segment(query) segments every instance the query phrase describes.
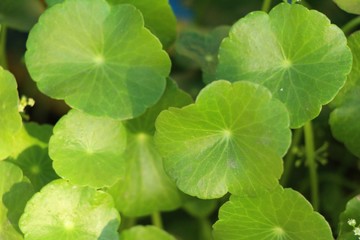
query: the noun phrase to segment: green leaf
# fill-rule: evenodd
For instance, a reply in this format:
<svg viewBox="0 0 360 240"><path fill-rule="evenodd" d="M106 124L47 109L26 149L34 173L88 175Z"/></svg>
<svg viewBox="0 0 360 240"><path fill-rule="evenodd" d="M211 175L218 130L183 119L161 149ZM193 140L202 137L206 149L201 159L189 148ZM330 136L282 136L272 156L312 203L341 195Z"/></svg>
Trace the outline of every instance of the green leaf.
<svg viewBox="0 0 360 240"><path fill-rule="evenodd" d="M180 109L174 107L162 112L157 119L155 139L160 152L164 158L164 167L169 176L173 178L179 188L187 194L201 198L219 198L229 191L233 193L253 193L260 188L272 188L278 184L278 180L282 172L282 157L288 149L290 142L289 120L287 111L281 102L273 98L267 89L259 85L247 82L239 82L232 84L226 81L215 81L199 93L196 103Z"/></svg>
<svg viewBox="0 0 360 240"><path fill-rule="evenodd" d="M163 51L159 40L146 29L140 12L133 6L125 4L111 7L105 0L69 0L50 8L40 17L39 22L31 31L27 42L26 63L31 76L36 82L41 91L51 97L58 99L62 99L73 108L82 110L90 114L100 116L107 116L120 119L128 119L141 115L149 107L155 104L161 96L165 88L166 78L170 71L170 61L167 53Z"/></svg>
<svg viewBox="0 0 360 240"><path fill-rule="evenodd" d="M333 0L341 9L349 13L358 14L360 14L360 1L358 0Z"/></svg>
<svg viewBox="0 0 360 240"><path fill-rule="evenodd" d="M126 133L121 121L112 119L105 117L97 117L75 110L71 110L68 114L61 118L54 128L54 133L49 142L49 154L53 162L53 166L57 174L63 178L69 180L73 183L84 186L91 186L97 188L113 185L122 175L123 163L119 158L125 149L126 143Z"/></svg>
<svg viewBox="0 0 360 240"><path fill-rule="evenodd" d="M44 7L39 0L0 0L0 23L16 29L22 31L29 31L37 21L40 14L44 11Z"/></svg>
<svg viewBox="0 0 360 240"><path fill-rule="evenodd" d="M359 146L360 138L360 127L359 123L360 115L360 32L357 32L349 37L348 43L353 53L353 68L344 87L335 100L334 104L336 107L330 116L330 124L332 132L335 138L344 143L349 150L358 157L360 157L360 150Z"/></svg>
<svg viewBox="0 0 360 240"><path fill-rule="evenodd" d="M346 76L351 70L352 56L347 44L346 38L341 30L330 22L326 16L314 10L309 10L300 5L281 3L268 14L264 12L254 12L235 23L230 32L230 36L221 43L217 73L218 79L227 79L231 81L239 81L243 80L255 82L263 85L270 89L274 97L280 99L287 107L290 113L290 123L292 128L299 128L306 122L318 116L322 105L329 103L336 95L345 82Z"/></svg>
<svg viewBox="0 0 360 240"><path fill-rule="evenodd" d="M162 43L165 48L167 48L172 44L176 37L176 18L169 4L168 0L145 1L143 0L106 0L112 4L131 4L140 10L144 17L145 25L153 34L157 36Z"/></svg>
<svg viewBox="0 0 360 240"><path fill-rule="evenodd" d="M56 4L64 2L64 0L45 0L45 1L49 8L50 7L51 7L55 5Z"/></svg>
<svg viewBox="0 0 360 240"><path fill-rule="evenodd" d="M118 210L127 216L141 216L148 215L154 212L168 210L172 210L180 206L182 202L182 195L164 171L163 166L162 159L154 144L153 136L155 129L154 124L159 113L170 106L182 106L192 103L190 96L178 89L172 81L168 80L166 91L158 103L143 115L126 123L127 135L127 147L120 160L124 165L125 170L119 181L109 189L109 193L113 196Z"/></svg>
<svg viewBox="0 0 360 240"><path fill-rule="evenodd" d="M137 226L130 229L126 230L122 232L119 239L122 240L175 240L175 238L166 232L156 227L152 226Z"/></svg>
<svg viewBox="0 0 360 240"><path fill-rule="evenodd" d="M201 219L206 218L217 209L218 205L218 200L210 199L212 200L204 200L192 197L191 198L189 197L185 202L183 206L183 207L186 211L186 212L195 217Z"/></svg>
<svg viewBox="0 0 360 240"><path fill-rule="evenodd" d="M20 115L18 111L18 99L17 84L15 79L11 73L5 70L0 66L0 160L4 159L10 155L13 149L16 144L13 144L13 135L20 129L22 124L22 120Z"/></svg>
<svg viewBox="0 0 360 240"><path fill-rule="evenodd" d="M199 31L193 30L189 30L182 32L176 42L175 47L176 52L180 55L188 58L193 61L199 66L200 66L203 72L203 81L208 83L216 79L215 73L218 62L218 53L220 44L223 39L228 35L229 31L229 26L222 26L214 29L208 33L204 33Z"/></svg>
<svg viewBox="0 0 360 240"><path fill-rule="evenodd" d="M7 160L19 166L23 171L25 176L29 178L36 191L38 191L44 186L51 181L58 177L53 169L51 160L48 154L48 144L50 137L52 134L52 126L48 125L39 125L35 123L25 123L21 129L14 135L14 139L16 139L16 144L14 144L14 150L11 155Z"/></svg>
<svg viewBox="0 0 360 240"><path fill-rule="evenodd" d="M357 196L348 201L345 211L341 213L340 217L339 230L339 234L337 240L358 240L358 237L355 236L353 230L355 229L347 223L351 219L352 219L356 221L356 225L354 226L358 227L360 222L360 195Z"/></svg>
<svg viewBox="0 0 360 240"><path fill-rule="evenodd" d="M279 186L276 191L257 197L242 197L232 196L229 202L225 203L220 209L219 215L219 219L213 227L215 240L246 240L271 239L294 240L303 240L307 239L320 240L328 240L333 239L330 227L324 218L319 214L313 211L311 204L299 193L291 189L283 189Z"/></svg>
<svg viewBox="0 0 360 240"><path fill-rule="evenodd" d="M25 235L25 240L44 240L65 239L88 240L108 240L117 239L117 231L120 221L119 214L113 206L112 198L106 193L87 187L80 187L72 185L64 180L55 180L46 186L30 200L26 206L25 211L20 220L20 228Z"/></svg>
<svg viewBox="0 0 360 240"><path fill-rule="evenodd" d="M6 240L4 239L15 240L22 240L23 238L18 228L18 220L23 211L23 210L28 199L32 196L33 192L32 186L27 183L23 182L23 175L20 168L11 163L5 162L0 162L0 228L0 238Z"/></svg>

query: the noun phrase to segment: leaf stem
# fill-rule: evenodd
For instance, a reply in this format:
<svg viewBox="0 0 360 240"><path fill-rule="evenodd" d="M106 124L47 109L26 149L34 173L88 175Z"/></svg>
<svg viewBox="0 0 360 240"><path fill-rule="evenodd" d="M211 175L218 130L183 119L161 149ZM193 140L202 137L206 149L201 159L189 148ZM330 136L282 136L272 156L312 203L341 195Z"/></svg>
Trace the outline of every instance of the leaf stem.
<svg viewBox="0 0 360 240"><path fill-rule="evenodd" d="M264 0L262 6L262 11L267 12L269 12L270 8L271 8L272 0Z"/></svg>
<svg viewBox="0 0 360 240"><path fill-rule="evenodd" d="M297 150L299 147L300 142L302 138L303 128L298 128L300 129L295 129L293 134L293 138L289 151L284 160L284 172L282 176L280 181L281 185L285 187L287 185L289 177L291 173L294 166L294 163L296 159L296 154Z"/></svg>
<svg viewBox="0 0 360 240"><path fill-rule="evenodd" d="M311 194L312 204L315 211L319 210L319 197L317 169L317 165L315 159L315 149L313 132L311 120L304 125L305 147L306 159L309 170L311 189Z"/></svg>
<svg viewBox="0 0 360 240"><path fill-rule="evenodd" d="M201 239L204 239L209 240L213 239L212 234L212 226L210 222L207 218L200 218L198 219L201 229Z"/></svg>
<svg viewBox="0 0 360 240"><path fill-rule="evenodd" d="M6 50L6 43L7 29L5 25L1 25L0 28L0 66L1 66L5 69L7 69L8 65L7 67Z"/></svg>
<svg viewBox="0 0 360 240"><path fill-rule="evenodd" d="M162 218L160 212L154 212L151 216L152 224L157 227L161 229L163 228Z"/></svg>
<svg viewBox="0 0 360 240"><path fill-rule="evenodd" d="M345 35L349 35L352 31L353 30L359 25L360 25L360 16L359 16L357 17L356 17L351 20L342 27L342 29L345 34Z"/></svg>

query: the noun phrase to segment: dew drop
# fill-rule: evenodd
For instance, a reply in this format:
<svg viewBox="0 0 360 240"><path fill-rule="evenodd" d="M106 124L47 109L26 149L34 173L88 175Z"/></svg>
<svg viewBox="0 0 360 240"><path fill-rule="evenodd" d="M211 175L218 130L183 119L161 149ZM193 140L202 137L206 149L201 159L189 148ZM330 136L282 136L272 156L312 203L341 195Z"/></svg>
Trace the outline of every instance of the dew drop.
<svg viewBox="0 0 360 240"><path fill-rule="evenodd" d="M285 90L282 88L280 88L280 91L283 92Z"/></svg>

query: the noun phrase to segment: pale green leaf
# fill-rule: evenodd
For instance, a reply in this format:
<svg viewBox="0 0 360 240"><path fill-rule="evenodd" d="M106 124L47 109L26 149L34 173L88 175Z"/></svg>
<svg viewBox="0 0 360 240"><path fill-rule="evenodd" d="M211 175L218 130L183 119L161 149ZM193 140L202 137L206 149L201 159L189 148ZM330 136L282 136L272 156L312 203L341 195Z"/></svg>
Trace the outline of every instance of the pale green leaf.
<svg viewBox="0 0 360 240"><path fill-rule="evenodd" d="M232 84L226 81L216 81L209 85L201 91L195 103L181 109L173 108L162 112L157 119L156 126L157 131L155 137L158 148L164 159L164 166L167 173L176 183L179 188L186 193L201 198L219 198L229 191L233 193L253 193L262 188L270 189L277 185L278 179L282 172L282 162L281 158L286 152L290 143L290 134L288 112L281 102L273 98L267 89L257 84L246 82L239 82Z"/></svg>
<svg viewBox="0 0 360 240"><path fill-rule="evenodd" d="M336 95L345 82L347 74L351 71L352 59L350 50L347 46L347 40L341 29L330 23L329 19L321 13L314 10L309 10L298 4L281 3L271 10L269 14L260 11L251 13L234 24L230 32L230 36L224 40L220 48L219 61L217 72L218 78L233 81L239 81L243 80L255 82L263 85L270 89L274 97L280 99L287 107L290 113L290 123L292 128L299 128L306 122L316 117L320 112L322 105L329 103Z"/></svg>
<svg viewBox="0 0 360 240"><path fill-rule="evenodd" d="M213 227L215 240L258 240L262 239L291 240L329 240L333 239L330 227L324 218L319 214L313 211L311 204L299 193L291 189L282 189L280 186L276 191L256 197L242 197L232 196L229 202L225 203L220 209L219 214L219 219Z"/></svg>
<svg viewBox="0 0 360 240"><path fill-rule="evenodd" d="M26 240L52 240L56 239L97 240L114 240L118 238L117 231L120 221L119 214L113 206L113 200L108 194L88 187L81 187L75 186L64 180L56 180L45 186L39 193L36 193L26 206L24 214L21 216L19 225L21 230L24 234Z"/></svg>
<svg viewBox="0 0 360 240"><path fill-rule="evenodd" d="M73 108L82 110L90 114L100 116L107 116L120 119L128 119L141 115L149 107L155 104L161 96L165 88L165 82L170 70L170 61L167 53L163 51L159 40L145 28L141 13L133 6L126 4L111 6L104 0L68 0L50 8L40 17L39 22L31 31L27 42L26 63L31 76L36 82L41 91L51 97L58 99L62 99Z"/></svg>
<svg viewBox="0 0 360 240"><path fill-rule="evenodd" d="M54 128L54 133L49 142L49 154L53 162L53 166L57 174L63 178L69 180L73 183L84 186L91 186L97 188L113 185L122 175L123 166L124 162L119 158L125 149L126 143L126 133L121 121L112 119L105 117L97 117L86 114L77 110L71 110L68 114L61 118Z"/></svg>
<svg viewBox="0 0 360 240"><path fill-rule="evenodd" d="M137 226L130 229L126 230L122 232L119 238L119 240L175 240L175 238L166 232L156 227L152 226Z"/></svg>
<svg viewBox="0 0 360 240"><path fill-rule="evenodd" d="M182 195L170 178L165 173L163 167L162 159L157 149L154 144L153 136L155 129L154 125L156 118L161 111L171 106L182 106L192 103L191 97L180 90L172 81L168 80L166 89L164 94L158 103L141 116L126 123L128 137L126 150L118 161L122 161L125 170L117 183L109 189L109 193L113 196L118 210L127 216L141 216L148 215L154 212L172 210L180 206L182 202Z"/></svg>
<svg viewBox="0 0 360 240"><path fill-rule="evenodd" d="M22 124L22 120L20 115L18 111L18 99L17 84L15 79L11 73L5 70L0 66L0 160L4 159L11 154L16 145L13 142L13 135L20 129Z"/></svg>

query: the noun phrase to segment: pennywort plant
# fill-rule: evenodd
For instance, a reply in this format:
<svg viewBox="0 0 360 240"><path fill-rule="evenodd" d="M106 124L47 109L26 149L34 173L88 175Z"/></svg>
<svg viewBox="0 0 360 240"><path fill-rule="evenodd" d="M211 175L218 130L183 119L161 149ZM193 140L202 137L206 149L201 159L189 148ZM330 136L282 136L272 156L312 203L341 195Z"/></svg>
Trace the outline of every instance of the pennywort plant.
<svg viewBox="0 0 360 240"><path fill-rule="evenodd" d="M352 167L360 156L360 94L360 34L356 32L347 37L360 21L356 17L342 29L332 23L326 15L298 1L286 1L276 4L268 0L263 1L262 10L250 12L230 26L221 26L205 32L186 29L177 34L175 16L167 0L77 0L17 1L3 0L0 4L1 37L0 42L0 192L0 240L36 240L71 239L82 240L143 239L172 240L176 239L231 240L285 239L350 240L359 238L360 208L357 186L344 176L333 174L339 182L354 190L341 198L345 201L352 197L338 220L329 222L325 206L333 198L324 194L319 164L331 161L329 142L336 142L341 152L353 157ZM19 99L15 77L7 68L6 35L8 27L28 32L24 60L28 71L39 91L52 98L64 101L70 110L53 125L31 122L23 110L34 103L30 97ZM181 90L176 83L175 66L180 63L185 68L201 68L203 82L198 92ZM355 0L334 0L341 9L356 14L360 14L360 6ZM319 143L318 121L322 117L331 127ZM304 188L291 189L290 179L298 180L305 169L306 175L301 177Z"/></svg>

